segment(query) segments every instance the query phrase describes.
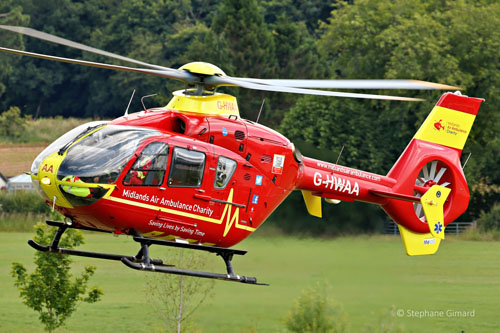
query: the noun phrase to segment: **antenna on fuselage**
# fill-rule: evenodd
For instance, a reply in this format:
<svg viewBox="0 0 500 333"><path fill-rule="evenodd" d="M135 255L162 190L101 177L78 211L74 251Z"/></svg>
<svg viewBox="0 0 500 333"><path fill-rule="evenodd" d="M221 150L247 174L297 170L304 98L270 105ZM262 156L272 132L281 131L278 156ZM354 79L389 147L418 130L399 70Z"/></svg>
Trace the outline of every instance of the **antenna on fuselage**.
<svg viewBox="0 0 500 333"><path fill-rule="evenodd" d="M136 90L134 89L130 99L128 105L124 114L124 116L127 116L128 115L128 111L134 96Z"/></svg>
<svg viewBox="0 0 500 333"><path fill-rule="evenodd" d="M467 164L467 163L469 160L471 156L472 152L470 152L466 160L462 166L462 169L464 169Z"/></svg>
<svg viewBox="0 0 500 333"><path fill-rule="evenodd" d="M148 95L141 97L141 103L143 107L144 111L147 111L143 101L146 98L152 97L158 95L156 94L150 94L152 95Z"/></svg>
<svg viewBox="0 0 500 333"><path fill-rule="evenodd" d="M265 99L264 97L262 104L261 103L261 108L260 108L258 116L256 120L256 122L257 124L260 118L261 113L263 109L265 101Z"/></svg>
<svg viewBox="0 0 500 333"><path fill-rule="evenodd" d="M340 151L337 159L335 164L338 165L338 163L340 159L342 153L344 149L344 146L346 145L343 145Z"/></svg>

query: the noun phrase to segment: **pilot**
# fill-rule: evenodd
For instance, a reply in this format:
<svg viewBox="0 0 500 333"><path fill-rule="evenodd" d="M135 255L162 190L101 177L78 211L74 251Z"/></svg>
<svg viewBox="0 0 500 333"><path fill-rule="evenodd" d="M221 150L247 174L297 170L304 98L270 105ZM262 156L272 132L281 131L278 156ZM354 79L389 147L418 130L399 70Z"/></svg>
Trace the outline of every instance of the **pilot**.
<svg viewBox="0 0 500 333"><path fill-rule="evenodd" d="M223 187L223 186L225 182L226 177L227 179L227 175L224 173L221 172L217 174L216 182L216 186L220 188Z"/></svg>
<svg viewBox="0 0 500 333"><path fill-rule="evenodd" d="M131 170L130 175L131 173L130 179L127 184L128 185L143 185L145 179L148 173L148 171L147 170L151 168L152 161L153 160L149 157L138 163L138 164L135 168L135 170Z"/></svg>
<svg viewBox="0 0 500 333"><path fill-rule="evenodd" d="M95 183L105 183L109 184L113 183L116 178L119 174L120 173L120 169L116 169L115 171L111 171L107 169L105 169L101 174L94 176L92 180L94 184Z"/></svg>
<svg viewBox="0 0 500 333"><path fill-rule="evenodd" d="M87 187L81 187L77 185L75 186L67 185L63 185L62 188L64 191L75 196L87 198L89 198L92 196L91 189ZM84 183L79 177L70 175L63 178L62 181L67 182L80 183Z"/></svg>
<svg viewBox="0 0 500 333"><path fill-rule="evenodd" d="M225 181L227 177L226 170L226 164L219 161L216 176L216 187L220 187L219 188L223 187Z"/></svg>

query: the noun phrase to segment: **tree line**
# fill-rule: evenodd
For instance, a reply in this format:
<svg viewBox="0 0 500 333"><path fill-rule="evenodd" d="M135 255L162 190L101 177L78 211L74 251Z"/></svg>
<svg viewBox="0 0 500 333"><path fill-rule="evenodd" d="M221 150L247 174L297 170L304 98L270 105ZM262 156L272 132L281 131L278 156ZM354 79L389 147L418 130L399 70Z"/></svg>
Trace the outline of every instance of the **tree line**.
<svg viewBox="0 0 500 333"><path fill-rule="evenodd" d="M472 193L472 200L467 215L461 219L474 219L500 200L500 125L499 106L500 73L498 48L500 44L500 4L495 1L405 0L397 1L243 0L204 1L196 0L89 0L85 1L69 0L5 0L0 6L0 24L26 26L111 52L151 63L175 68L192 61L205 61L218 65L230 76L265 78L362 79L418 79L459 86L466 95L485 98L464 151L473 153L465 171ZM345 148L338 163L385 175L443 92L433 91L376 91L385 94L396 94L426 98L424 103L361 100L260 92L236 88L222 89L238 97L241 113L244 118L255 120L265 97L262 123L280 131L297 144L305 155L335 161L341 148ZM0 111L15 106L35 118L54 116L108 118L122 115L134 88L140 96L158 93L149 106L167 104L173 90L184 88L177 82L154 77L58 63L38 59L2 54L0 58ZM364 205L326 206L324 215L327 223L313 221L305 212L300 196L295 195L273 215L290 229L313 229L320 233L351 229L374 230L384 216L378 210ZM1 46L25 49L29 51L101 62L124 64L113 60L7 32L0 32ZM131 108L142 109L137 98Z"/></svg>

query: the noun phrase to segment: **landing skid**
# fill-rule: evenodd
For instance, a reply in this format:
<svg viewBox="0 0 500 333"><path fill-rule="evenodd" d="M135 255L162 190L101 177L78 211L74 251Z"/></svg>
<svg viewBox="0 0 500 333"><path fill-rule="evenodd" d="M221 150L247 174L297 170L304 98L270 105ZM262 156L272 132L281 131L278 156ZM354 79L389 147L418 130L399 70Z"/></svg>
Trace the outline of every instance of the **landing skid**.
<svg viewBox="0 0 500 333"><path fill-rule="evenodd" d="M69 223L53 221L46 221L47 224L58 228L51 244L47 246L41 245L32 240L27 241L29 245L38 251L103 259L120 261L132 269L155 272L180 275L214 279L260 285L268 285L266 284L257 282L257 278L242 276L235 274L232 264L233 255L244 255L247 251L210 246L201 245L160 240L143 237L135 231L133 232L135 241L141 244L141 248L135 256L122 255L84 251L62 248L58 247L62 234L69 228L92 231L111 233L103 230L81 226L77 227ZM227 274L215 273L174 268L173 265L164 264L162 260L149 258L149 247L152 245L159 245L173 247L184 248L209 252L214 253L222 258L226 266Z"/></svg>

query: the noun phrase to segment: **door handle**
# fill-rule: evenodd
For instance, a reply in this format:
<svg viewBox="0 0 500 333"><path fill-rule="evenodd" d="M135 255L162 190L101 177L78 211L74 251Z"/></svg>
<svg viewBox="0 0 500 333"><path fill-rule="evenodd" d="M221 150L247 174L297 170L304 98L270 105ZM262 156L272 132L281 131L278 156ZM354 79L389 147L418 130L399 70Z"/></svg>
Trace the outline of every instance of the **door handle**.
<svg viewBox="0 0 500 333"><path fill-rule="evenodd" d="M205 201L209 201L213 198L211 196L207 195L205 195L196 193L195 192L194 197Z"/></svg>
<svg viewBox="0 0 500 333"><path fill-rule="evenodd" d="M224 204L229 204L238 207L243 208L247 207L244 205L226 201L217 199L213 199L211 196L207 195L198 194L194 194L194 197L205 201L211 201Z"/></svg>

